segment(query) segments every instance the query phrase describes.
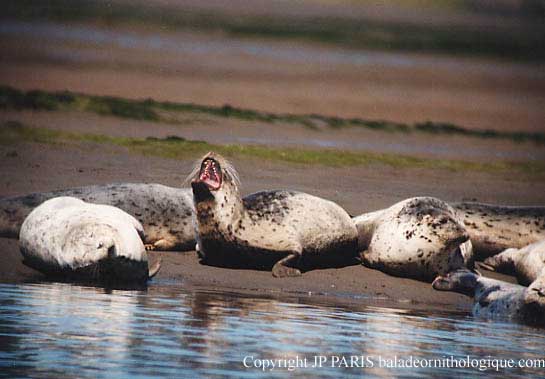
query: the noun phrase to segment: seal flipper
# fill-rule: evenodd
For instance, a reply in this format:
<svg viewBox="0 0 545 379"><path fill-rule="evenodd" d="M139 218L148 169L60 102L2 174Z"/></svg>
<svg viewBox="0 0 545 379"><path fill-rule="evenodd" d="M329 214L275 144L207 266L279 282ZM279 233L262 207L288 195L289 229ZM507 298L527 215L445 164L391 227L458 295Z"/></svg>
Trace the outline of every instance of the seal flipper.
<svg viewBox="0 0 545 379"><path fill-rule="evenodd" d="M285 257L279 261L273 266L272 271L272 275L277 278L290 277L294 277L301 276L301 271L294 267L289 266L288 264L293 264L298 262L302 254L298 252L294 252Z"/></svg>
<svg viewBox="0 0 545 379"><path fill-rule="evenodd" d="M500 253L491 257L485 259L483 263L479 264L479 267L491 271L495 271L501 273L511 274L515 274L515 262L519 259L521 254L521 250L515 248L507 249Z"/></svg>
<svg viewBox="0 0 545 379"><path fill-rule="evenodd" d="M176 245L176 241L169 240L169 239L164 238L154 242L153 245L154 250L165 251L175 250L174 249Z"/></svg>
<svg viewBox="0 0 545 379"><path fill-rule="evenodd" d="M160 270L162 266L162 257L159 257L158 261L157 261L149 268L148 275L148 279L151 279L157 275L157 274Z"/></svg>

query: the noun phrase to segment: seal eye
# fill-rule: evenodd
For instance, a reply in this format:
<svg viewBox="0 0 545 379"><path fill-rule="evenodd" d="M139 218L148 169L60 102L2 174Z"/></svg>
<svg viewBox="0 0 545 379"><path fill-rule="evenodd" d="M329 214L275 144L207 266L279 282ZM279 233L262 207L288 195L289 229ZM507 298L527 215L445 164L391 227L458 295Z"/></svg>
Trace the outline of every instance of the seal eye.
<svg viewBox="0 0 545 379"><path fill-rule="evenodd" d="M199 181L203 182L211 190L217 190L221 187L222 181L221 165L214 159L212 158L207 158L203 160L199 174Z"/></svg>
<svg viewBox="0 0 545 379"><path fill-rule="evenodd" d="M102 242L98 243L97 248L97 249L101 249L103 247L103 243Z"/></svg>

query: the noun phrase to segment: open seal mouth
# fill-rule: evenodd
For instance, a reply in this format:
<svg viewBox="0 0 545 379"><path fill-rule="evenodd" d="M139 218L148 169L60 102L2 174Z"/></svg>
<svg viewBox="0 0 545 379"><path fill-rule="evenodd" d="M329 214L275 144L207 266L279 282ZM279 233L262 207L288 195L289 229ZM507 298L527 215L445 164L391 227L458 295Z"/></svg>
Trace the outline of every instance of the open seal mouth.
<svg viewBox="0 0 545 379"><path fill-rule="evenodd" d="M206 158L202 162L198 180L206 185L210 190L215 191L221 187L222 181L221 167L219 163L215 159L211 158Z"/></svg>

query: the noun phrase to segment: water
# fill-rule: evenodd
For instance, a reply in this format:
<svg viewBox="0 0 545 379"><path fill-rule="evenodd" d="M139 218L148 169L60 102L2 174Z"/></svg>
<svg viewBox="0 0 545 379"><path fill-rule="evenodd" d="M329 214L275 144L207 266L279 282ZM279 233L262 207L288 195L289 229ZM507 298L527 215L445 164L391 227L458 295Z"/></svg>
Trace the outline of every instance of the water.
<svg viewBox="0 0 545 379"><path fill-rule="evenodd" d="M344 306L319 297L292 297L288 301L206 289L185 289L179 285L153 285L146 291L122 291L55 283L40 284L0 284L0 377L86 378L195 377L285 377L288 368L263 369L263 360L300 359L293 371L303 377L379 377L395 375L419 378L443 376L466 376L477 377L495 373L494 368L483 371L473 368L380 368L396 356L401 359L438 359L451 357L462 359L485 359L489 356L498 359L543 359L545 343L540 330L513 324L479 321L461 314L431 314L353 304ZM498 376L523 378L543 374L545 369L527 368L499 370ZM361 356L353 360L353 366L374 363L372 368L340 368L336 356L349 360L352 355ZM321 367L312 367L316 360L325 360Z"/></svg>

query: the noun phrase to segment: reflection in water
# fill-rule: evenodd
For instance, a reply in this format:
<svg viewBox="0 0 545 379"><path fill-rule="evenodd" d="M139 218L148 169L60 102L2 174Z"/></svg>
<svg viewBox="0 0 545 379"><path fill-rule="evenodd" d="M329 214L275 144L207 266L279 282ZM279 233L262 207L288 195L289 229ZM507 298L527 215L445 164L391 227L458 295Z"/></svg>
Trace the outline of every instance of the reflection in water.
<svg viewBox="0 0 545 379"><path fill-rule="evenodd" d="M541 337L541 331L517 325L477 321L465 316L453 314L424 314L389 308L324 304L323 298L294 298L289 302L234 293L206 290L188 290L172 286L152 286L146 291L114 291L63 284L0 285L0 372L9 377L173 377L218 376L255 377L261 373L260 368L244 368L243 361L252 366L261 364L263 360L305 359L308 367L296 369L298 374L310 377L328 377L351 376L389 377L396 375L419 378L453 375L453 371L439 368L393 369L379 366L380 360L409 357L426 359L470 356L474 358L519 358L541 359L545 343ZM349 363L352 355L368 357L352 360L357 365L373 363L373 368L338 368L343 362L332 357L345 357ZM517 369L500 372L503 377L525 377L538 374L538 369ZM479 376L488 374L471 368L455 370L456 376ZM324 356L323 368L312 368L315 356ZM285 376L286 368L267 372L267 376Z"/></svg>

